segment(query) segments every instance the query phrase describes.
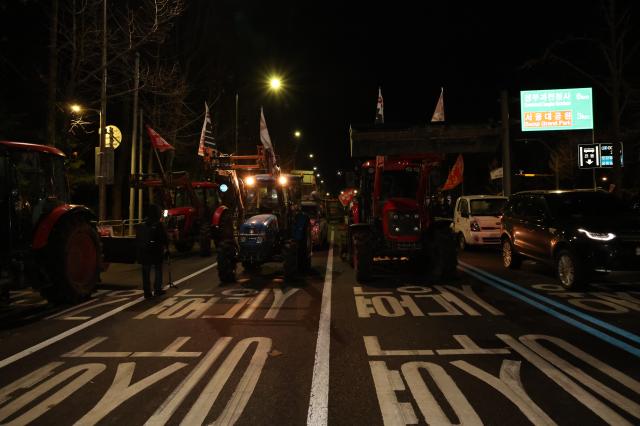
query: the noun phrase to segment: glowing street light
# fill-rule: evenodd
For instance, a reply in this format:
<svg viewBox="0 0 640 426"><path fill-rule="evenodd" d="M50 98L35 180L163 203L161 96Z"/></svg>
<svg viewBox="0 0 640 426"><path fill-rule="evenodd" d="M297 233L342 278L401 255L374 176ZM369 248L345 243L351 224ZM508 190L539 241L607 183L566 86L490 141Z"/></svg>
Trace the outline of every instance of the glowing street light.
<svg viewBox="0 0 640 426"><path fill-rule="evenodd" d="M301 136L301 132L298 130L297 130L294 132L294 136L299 139Z"/></svg>
<svg viewBox="0 0 640 426"><path fill-rule="evenodd" d="M321 176L319 172L317 175L316 173L316 177L319 178L321 178L319 177Z"/></svg>
<svg viewBox="0 0 640 426"><path fill-rule="evenodd" d="M313 170L315 171L319 168L317 166L313 166Z"/></svg>
<svg viewBox="0 0 640 426"><path fill-rule="evenodd" d="M314 154L312 153L311 153L307 156L311 159L315 158L314 157Z"/></svg>
<svg viewBox="0 0 640 426"><path fill-rule="evenodd" d="M281 79L277 76L271 76L269 80L269 85L270 89L276 92L280 90L282 87L282 83Z"/></svg>

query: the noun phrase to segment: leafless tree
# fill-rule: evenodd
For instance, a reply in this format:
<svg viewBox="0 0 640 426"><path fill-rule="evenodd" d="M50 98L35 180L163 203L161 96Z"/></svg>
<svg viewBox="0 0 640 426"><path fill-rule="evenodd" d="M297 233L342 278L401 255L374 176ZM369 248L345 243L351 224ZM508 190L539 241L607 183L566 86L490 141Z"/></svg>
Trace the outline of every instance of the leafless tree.
<svg viewBox="0 0 640 426"><path fill-rule="evenodd" d="M545 62L554 62L564 65L579 75L589 80L609 97L610 103L611 123L608 136L612 142L621 141L623 136L622 127L623 117L631 99L637 92L633 90L629 78L630 66L637 53L640 46L640 42L632 36L633 25L630 5L619 9L617 0L602 0L601 5L602 16L604 21L604 30L599 34L577 36L573 35L561 40L555 41L547 48L542 57L525 63L525 67L530 67ZM622 189L622 171L620 165L620 154L619 150L614 150L614 180L617 190ZM576 55L576 51L593 53L593 55Z"/></svg>

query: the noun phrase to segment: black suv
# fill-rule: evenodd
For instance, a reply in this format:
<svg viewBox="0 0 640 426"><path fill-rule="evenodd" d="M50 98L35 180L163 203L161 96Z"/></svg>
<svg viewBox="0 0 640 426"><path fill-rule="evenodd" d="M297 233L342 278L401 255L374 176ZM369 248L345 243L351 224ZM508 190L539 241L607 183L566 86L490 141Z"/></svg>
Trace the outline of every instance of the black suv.
<svg viewBox="0 0 640 426"><path fill-rule="evenodd" d="M554 265L561 283L567 290L587 282L594 271L607 272L617 270L640 271L640 216L611 193L594 190L553 190L520 192L511 196L504 209L501 240L504 267L518 268L523 256Z"/></svg>

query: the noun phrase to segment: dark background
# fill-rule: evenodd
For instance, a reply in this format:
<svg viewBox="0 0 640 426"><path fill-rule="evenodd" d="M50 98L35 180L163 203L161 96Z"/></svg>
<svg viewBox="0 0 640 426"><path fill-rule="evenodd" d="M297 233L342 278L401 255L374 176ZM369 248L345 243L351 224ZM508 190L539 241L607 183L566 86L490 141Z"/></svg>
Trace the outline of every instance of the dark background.
<svg viewBox="0 0 640 426"><path fill-rule="evenodd" d="M332 193L345 185L335 172L353 167L348 155L348 125L374 123L378 86L383 88L385 123L427 124L434 110L440 90L443 86L446 123L498 123L500 119L499 90L510 90L515 168L547 172L547 154L530 139L541 138L552 142L559 132L518 135L518 90L593 86L589 79L556 62L543 62L526 69L523 64L541 57L551 43L569 36L606 36L601 1L521 2L388 2L383 4L354 2L246 1L190 1L157 53L181 64L189 86L186 108L194 125L187 126L179 137L191 144L194 154L184 153L175 161L188 165L195 157L204 101L209 101L221 150L234 151L235 92L239 93L240 125L240 153L250 153L258 143L258 107L264 106L267 124L278 154L286 160L294 150L293 130L303 131L296 161L298 168L318 165ZM0 138L43 141L46 115L47 48L50 1L15 1L1 0L0 13ZM608 97L601 89L594 87L596 138L605 139L610 126ZM568 53L573 60L596 74L606 72L595 48L575 46ZM498 151L495 156L467 159L467 169L486 178L491 164L501 160ZM284 77L285 91L277 95L267 93L264 78L274 71ZM624 118L627 128L635 127L636 107L631 103ZM637 81L638 59L627 65L627 77ZM590 142L591 131L575 131L575 137ZM109 105L111 117L118 117L120 105ZM120 8L125 2L112 0L109 8ZM631 7L632 22L637 22L637 8ZM637 30L632 27L631 42L637 42ZM313 164L305 157L312 151L316 159ZM618 8L627 7L630 2L618 1Z"/></svg>

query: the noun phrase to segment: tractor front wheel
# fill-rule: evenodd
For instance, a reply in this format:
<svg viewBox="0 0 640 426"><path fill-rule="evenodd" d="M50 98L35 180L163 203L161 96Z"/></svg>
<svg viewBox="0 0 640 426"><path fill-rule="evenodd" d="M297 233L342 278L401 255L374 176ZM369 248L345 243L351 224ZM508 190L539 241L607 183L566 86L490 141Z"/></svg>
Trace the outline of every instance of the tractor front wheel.
<svg viewBox="0 0 640 426"><path fill-rule="evenodd" d="M43 252L43 262L51 285L40 289L42 296L52 303L76 303L88 298L94 290L98 279L101 254L101 246L97 232L86 219L80 216L74 216L67 218L63 218L55 227L49 237L48 243Z"/></svg>

